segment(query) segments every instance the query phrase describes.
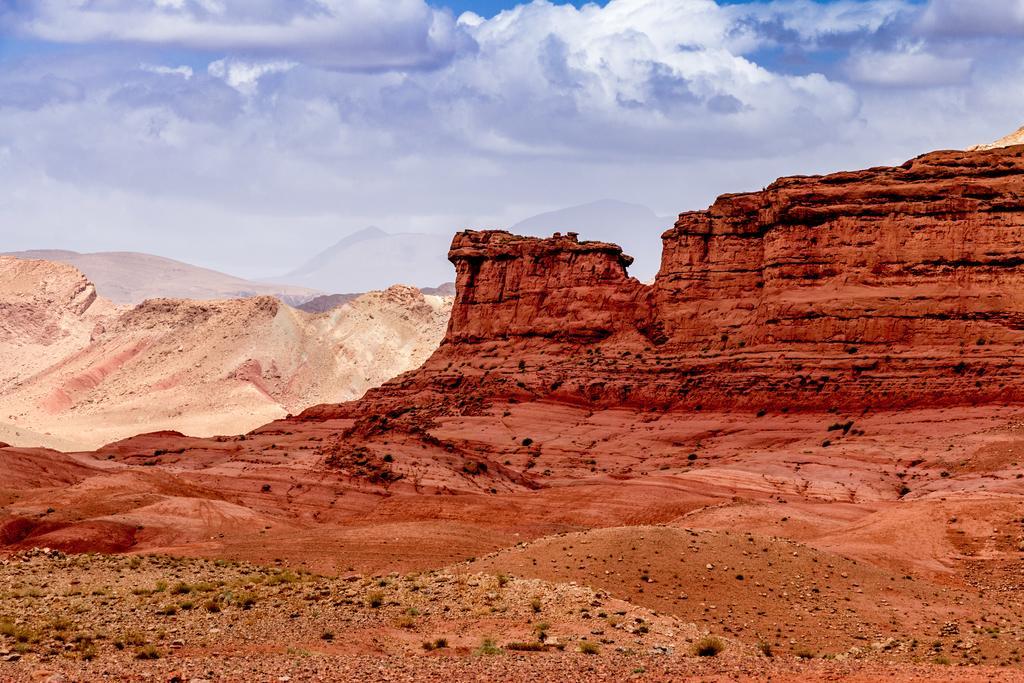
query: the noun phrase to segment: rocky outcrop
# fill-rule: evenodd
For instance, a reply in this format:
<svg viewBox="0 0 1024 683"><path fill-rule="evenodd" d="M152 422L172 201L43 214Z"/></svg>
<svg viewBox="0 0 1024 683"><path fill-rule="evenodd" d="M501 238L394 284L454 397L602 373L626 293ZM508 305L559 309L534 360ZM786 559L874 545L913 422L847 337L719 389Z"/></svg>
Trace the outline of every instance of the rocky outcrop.
<svg viewBox="0 0 1024 683"><path fill-rule="evenodd" d="M825 408L963 404L1024 399L1024 362L1018 352L1024 333L1024 146L984 151L931 153L896 167L779 180L760 192L721 196L709 210L684 213L665 235L660 273L649 287L626 275L630 259L612 244L580 241L573 234L537 240L499 232L463 232L455 237L450 256L458 271L457 299L444 344L424 368L391 384L370 397L392 403L411 392L426 392L441 402L484 396L553 398L611 405L627 403L660 408L741 407Z"/></svg>
<svg viewBox="0 0 1024 683"><path fill-rule="evenodd" d="M457 293L446 341L456 344L478 342L490 339L536 338L569 342L591 343L606 339L622 326L623 316L631 316L636 300L643 287L625 271L632 261L617 245L600 242L579 242L576 234L556 234L548 239L521 237L502 231L465 231L455 236L449 256L457 271Z"/></svg>

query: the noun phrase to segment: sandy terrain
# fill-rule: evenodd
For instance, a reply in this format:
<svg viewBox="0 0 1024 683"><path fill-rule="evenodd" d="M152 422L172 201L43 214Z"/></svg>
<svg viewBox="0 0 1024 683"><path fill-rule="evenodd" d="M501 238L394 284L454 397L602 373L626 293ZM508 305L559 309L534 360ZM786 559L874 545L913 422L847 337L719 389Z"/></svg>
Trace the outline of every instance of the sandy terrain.
<svg viewBox="0 0 1024 683"><path fill-rule="evenodd" d="M91 283L70 266L0 257L0 305L6 313L0 326L0 440L17 445L41 445L66 450L90 449L141 431L172 430L198 435L239 433L317 403L351 400L395 375L419 365L435 349L446 327L450 299L421 295L416 289L399 287L363 295L343 306L317 316L297 311L270 297L208 302L164 299L149 300L133 308L115 306L97 295Z"/></svg>

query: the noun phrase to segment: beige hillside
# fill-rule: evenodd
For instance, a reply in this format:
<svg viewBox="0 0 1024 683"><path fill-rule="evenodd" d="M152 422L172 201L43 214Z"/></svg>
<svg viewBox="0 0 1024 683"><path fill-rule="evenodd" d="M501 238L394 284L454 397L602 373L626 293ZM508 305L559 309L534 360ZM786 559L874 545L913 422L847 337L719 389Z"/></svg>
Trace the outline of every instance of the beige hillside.
<svg viewBox="0 0 1024 683"><path fill-rule="evenodd" d="M269 296L213 302L154 298L133 308L118 308L96 296L94 288L77 270L65 265L0 257L0 309L5 313L0 328L0 440L16 445L46 445L63 449L86 449L141 432L174 430L197 436L240 433L314 404L350 400L394 376L421 364L442 339L451 307L451 298L424 295L415 289L401 286L367 294L324 314L309 314L292 308Z"/></svg>
<svg viewBox="0 0 1024 683"><path fill-rule="evenodd" d="M981 151L1002 148L1017 145L1024 145L1024 126L1014 132L989 144L976 145L970 148L971 151Z"/></svg>
<svg viewBox="0 0 1024 683"><path fill-rule="evenodd" d="M73 267L57 263L0 257L0 371L0 396L5 396L30 377L89 344L92 334L118 315L119 309L97 295L94 285Z"/></svg>

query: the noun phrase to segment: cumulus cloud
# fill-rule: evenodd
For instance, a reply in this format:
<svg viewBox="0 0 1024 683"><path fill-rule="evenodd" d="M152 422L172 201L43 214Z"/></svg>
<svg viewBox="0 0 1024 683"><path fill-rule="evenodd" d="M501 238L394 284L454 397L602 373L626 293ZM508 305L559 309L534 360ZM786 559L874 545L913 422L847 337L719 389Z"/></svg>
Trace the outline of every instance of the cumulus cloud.
<svg viewBox="0 0 1024 683"><path fill-rule="evenodd" d="M170 45L218 52L227 51L255 54L286 54L331 68L354 69L421 68L435 67L449 60L459 43L459 32L450 13L433 9L421 0L204 0L16 0L5 15L5 24L20 35L49 41L84 44L103 41L156 45Z"/></svg>
<svg viewBox="0 0 1024 683"><path fill-rule="evenodd" d="M731 14L709 0L618 0L602 8L592 5L580 9L537 2L502 13L489 21L465 25L478 49L454 61L434 86L447 94L440 101L456 109L458 125L473 132L472 137L480 147L494 152L596 155L731 155L740 141L747 152L768 152L779 139L788 144L814 144L808 133L852 118L857 112L857 97L849 87L817 75L800 76L775 73L726 47L735 24Z"/></svg>
<svg viewBox="0 0 1024 683"><path fill-rule="evenodd" d="M944 57L929 53L919 44L887 52L873 51L856 52L846 64L847 73L853 80L863 83L892 87L923 88L939 86L960 85L969 82L973 61L970 57Z"/></svg>
<svg viewBox="0 0 1024 683"><path fill-rule="evenodd" d="M953 0L932 0L921 15L918 27L924 32L935 35L951 37L973 37L1016 36L1024 35L1024 0L979 0L975 1Z"/></svg>
<svg viewBox="0 0 1024 683"><path fill-rule="evenodd" d="M459 17L418 0L0 0L0 32L29 44L0 68L0 248L57 245L90 236L99 248L147 248L190 259L200 244L210 265L242 265L269 273L369 223L400 231L507 225L534 213L609 197L648 205L661 215L705 205L719 192L758 188L780 175L898 162L929 149L983 142L1018 126L1024 110L1024 65L1008 31L1019 3L986 2L969 24L954 0L844 0L825 4L804 0L719 5L712 0L619 0L577 7L536 0L486 19L468 12ZM243 239L267 246L263 252L230 248ZM71 50L30 49L46 43L72 44Z"/></svg>
<svg viewBox="0 0 1024 683"><path fill-rule="evenodd" d="M843 1L824 4L813 0L775 0L771 2L732 5L721 9L730 18L729 31L725 37L731 49L738 51L751 51L770 46L807 49L832 48L853 43L860 39L878 34L887 26L917 12L914 6L905 0L864 0L860 2Z"/></svg>

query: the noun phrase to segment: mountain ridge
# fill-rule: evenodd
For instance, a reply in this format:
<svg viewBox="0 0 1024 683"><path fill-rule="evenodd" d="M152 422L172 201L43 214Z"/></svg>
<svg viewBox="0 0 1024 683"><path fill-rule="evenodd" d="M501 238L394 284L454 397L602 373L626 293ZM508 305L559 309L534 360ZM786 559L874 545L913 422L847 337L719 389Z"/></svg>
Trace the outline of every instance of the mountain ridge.
<svg viewBox="0 0 1024 683"><path fill-rule="evenodd" d="M81 271L94 284L101 295L117 304L138 304L147 299L158 298L184 298L202 300L212 300L264 295L276 296L287 303L298 304L316 296L318 291L294 285L269 284L240 278L214 270L161 256L139 252L117 251L84 253L67 250L37 249L17 252L8 252L0 255L31 260L55 261L68 264Z"/></svg>

